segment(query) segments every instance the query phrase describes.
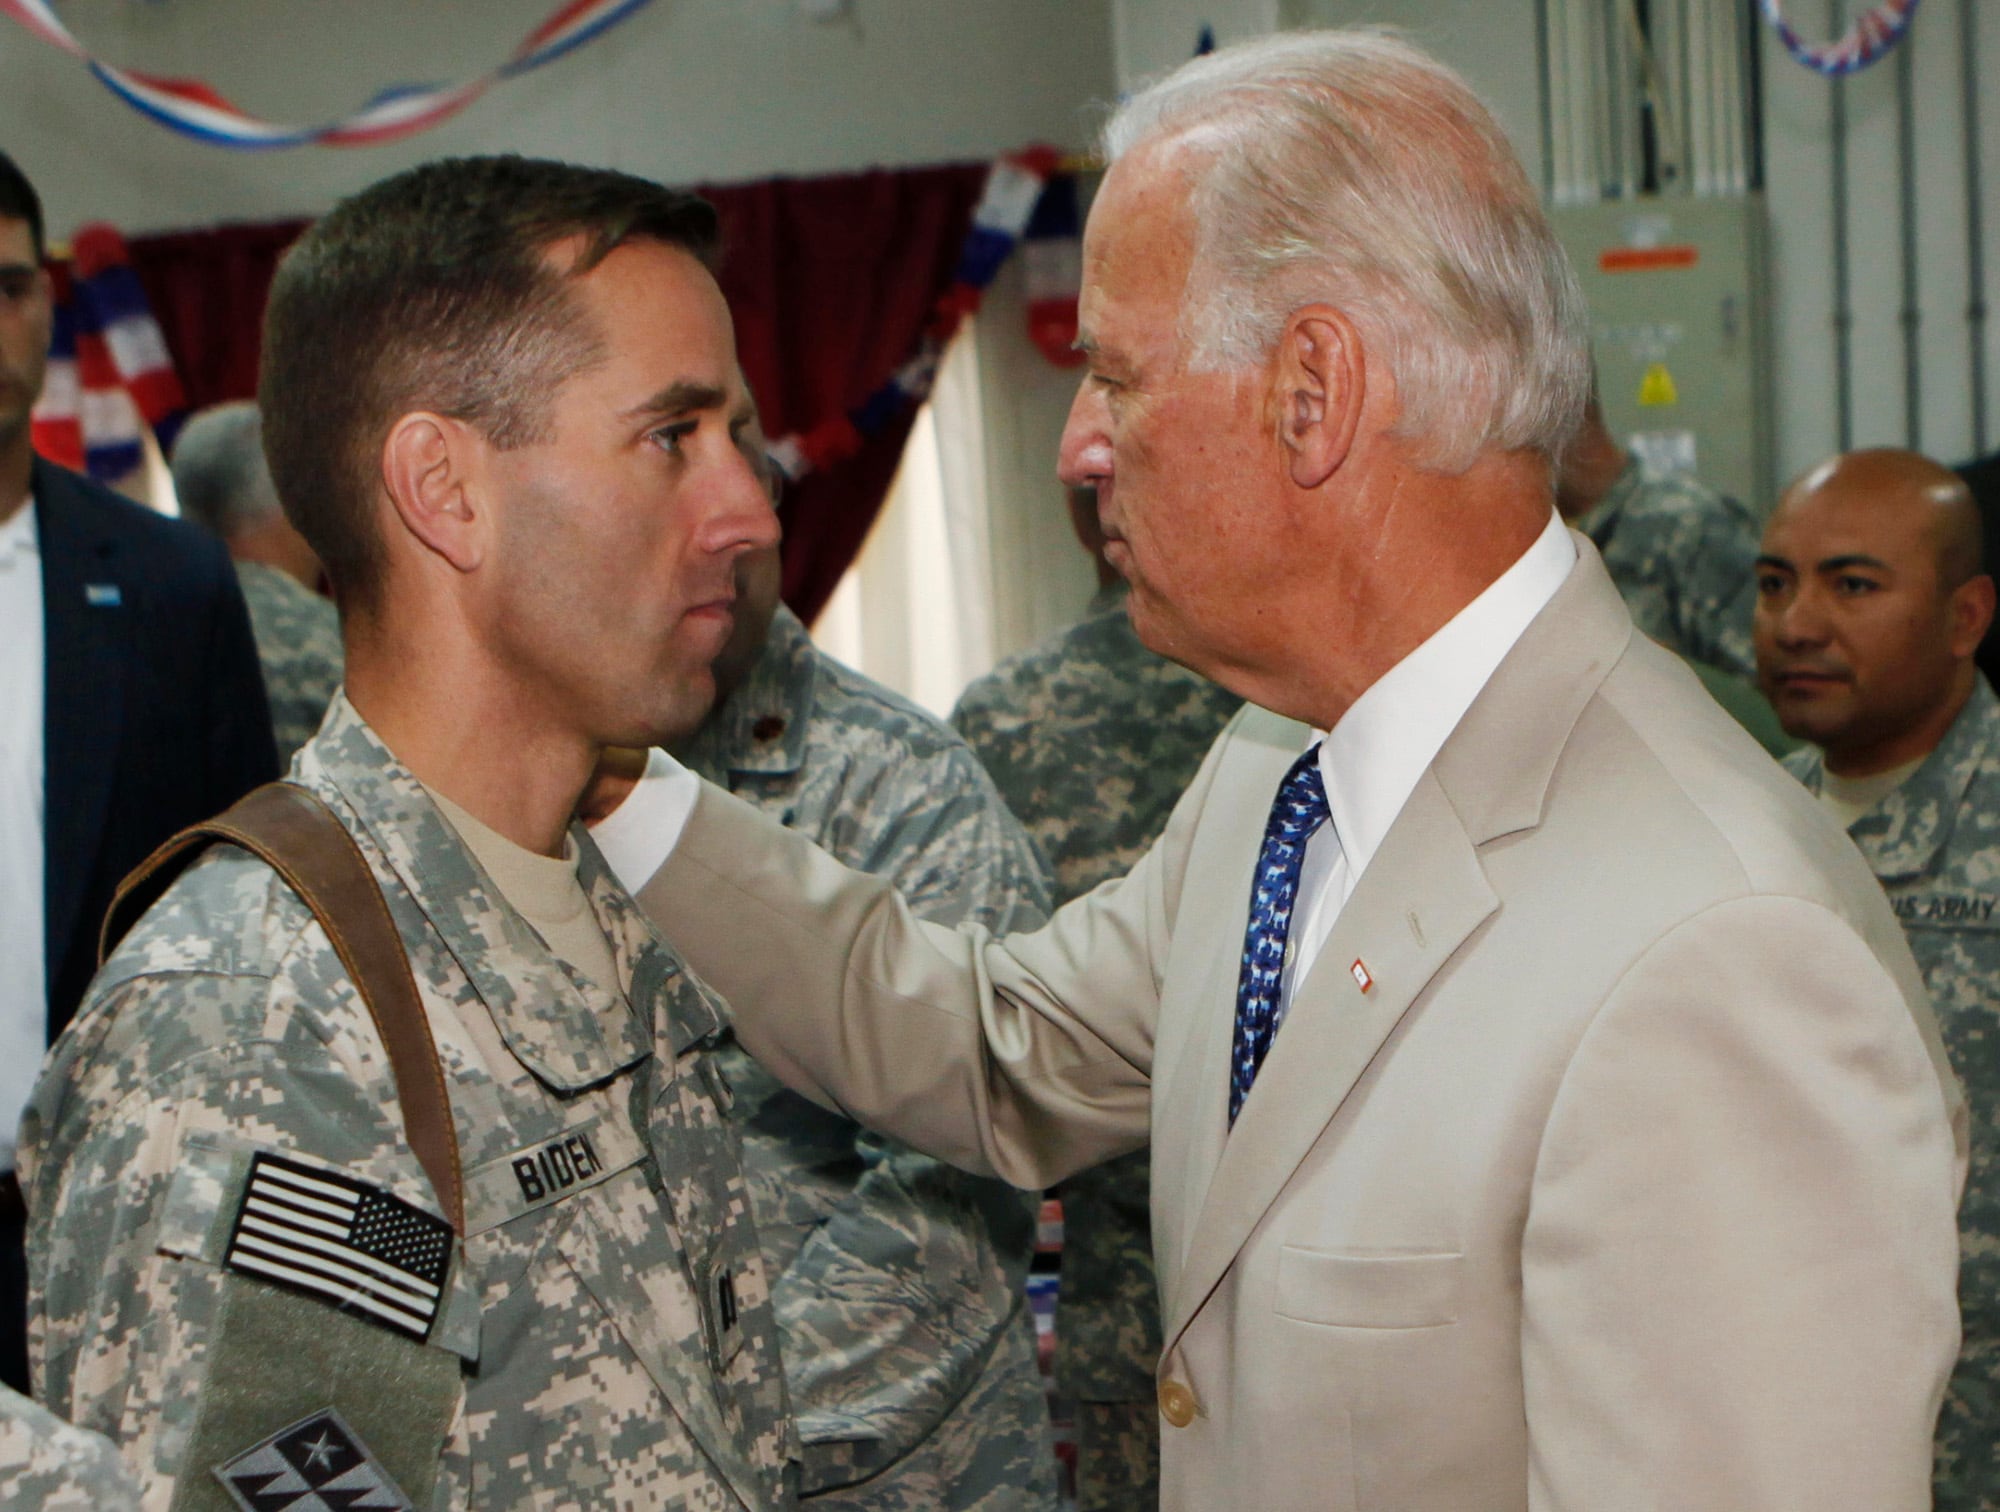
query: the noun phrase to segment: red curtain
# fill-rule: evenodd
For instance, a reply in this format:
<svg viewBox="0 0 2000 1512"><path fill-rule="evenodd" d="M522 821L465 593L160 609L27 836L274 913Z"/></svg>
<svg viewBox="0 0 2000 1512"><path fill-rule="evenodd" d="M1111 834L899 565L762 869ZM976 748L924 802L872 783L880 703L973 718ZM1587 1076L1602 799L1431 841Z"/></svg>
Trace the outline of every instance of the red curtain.
<svg viewBox="0 0 2000 1512"><path fill-rule="evenodd" d="M772 438L803 431L845 413L868 397L913 353L939 296L949 285L987 172L982 166L956 166L704 188L722 219L725 243L721 282L734 314L741 362ZM898 466L914 415L905 411L867 441L860 453L789 488L784 508L784 599L809 624L818 615L866 538Z"/></svg>
<svg viewBox="0 0 2000 1512"><path fill-rule="evenodd" d="M725 250L720 282L733 312L743 368L772 438L809 429L848 412L874 392L915 349L940 294L948 287L987 172L983 165L955 165L703 188L721 217ZM194 408L255 394L263 307L277 262L306 223L285 222L132 238L131 255ZM864 541L897 469L913 415L901 414L868 441L859 454L791 487L784 506L785 600L809 622L818 614Z"/></svg>
<svg viewBox="0 0 2000 1512"><path fill-rule="evenodd" d="M297 220L130 238L130 257L175 363L191 410L226 401L255 397L264 307L277 262L309 222Z"/></svg>

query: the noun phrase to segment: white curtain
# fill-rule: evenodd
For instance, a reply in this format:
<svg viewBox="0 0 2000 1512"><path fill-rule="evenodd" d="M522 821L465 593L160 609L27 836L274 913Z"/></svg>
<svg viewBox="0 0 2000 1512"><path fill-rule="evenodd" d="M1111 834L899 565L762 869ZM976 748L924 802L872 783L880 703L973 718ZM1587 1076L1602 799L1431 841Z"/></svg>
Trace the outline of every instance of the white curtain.
<svg viewBox="0 0 2000 1512"><path fill-rule="evenodd" d="M947 714L966 683L994 665L996 587L990 540L987 457L980 399L978 336L970 320L944 356L931 400L920 413L887 500L861 552L813 628L821 648L941 716Z"/></svg>

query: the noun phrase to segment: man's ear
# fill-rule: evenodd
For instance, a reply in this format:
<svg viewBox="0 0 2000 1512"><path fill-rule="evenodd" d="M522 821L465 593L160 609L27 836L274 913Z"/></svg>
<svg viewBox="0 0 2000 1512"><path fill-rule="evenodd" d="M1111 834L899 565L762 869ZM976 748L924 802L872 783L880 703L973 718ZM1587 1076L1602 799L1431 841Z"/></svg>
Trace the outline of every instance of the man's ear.
<svg viewBox="0 0 2000 1512"><path fill-rule="evenodd" d="M414 412L400 417L391 427L382 449L382 475L385 489L405 530L426 548L461 572L474 570L485 555L486 512L476 506L472 481L476 474L479 437L463 423L426 412Z"/></svg>
<svg viewBox="0 0 2000 1512"><path fill-rule="evenodd" d="M1274 359L1280 442L1288 453L1290 477L1296 486L1313 489L1324 484L1343 463L1353 445L1365 398L1365 361L1358 331L1343 310L1317 303L1295 311L1286 322Z"/></svg>
<svg viewBox="0 0 2000 1512"><path fill-rule="evenodd" d="M1953 591L1950 612L1951 651L1959 658L1972 656L1984 638L1993 620L1996 602L1996 588L1992 576L1981 574L1968 580Z"/></svg>

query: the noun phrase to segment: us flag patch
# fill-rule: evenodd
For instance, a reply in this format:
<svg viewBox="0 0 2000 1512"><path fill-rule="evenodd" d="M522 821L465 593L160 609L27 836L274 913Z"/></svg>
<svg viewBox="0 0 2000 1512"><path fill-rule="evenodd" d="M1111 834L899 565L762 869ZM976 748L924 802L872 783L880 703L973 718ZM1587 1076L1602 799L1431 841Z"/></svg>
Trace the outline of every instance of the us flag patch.
<svg viewBox="0 0 2000 1512"><path fill-rule="evenodd" d="M438 1312L452 1252L453 1233L449 1224L373 1186L261 1152L255 1156L223 1263L228 1269L320 1298L422 1342Z"/></svg>

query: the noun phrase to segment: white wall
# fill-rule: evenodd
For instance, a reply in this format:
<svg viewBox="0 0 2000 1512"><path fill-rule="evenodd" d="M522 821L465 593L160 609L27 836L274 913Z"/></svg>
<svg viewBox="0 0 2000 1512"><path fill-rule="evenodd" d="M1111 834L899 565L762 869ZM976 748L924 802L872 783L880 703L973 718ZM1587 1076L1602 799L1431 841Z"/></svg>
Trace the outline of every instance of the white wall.
<svg viewBox="0 0 2000 1512"><path fill-rule="evenodd" d="M1967 307L1976 294L1992 303L2000 293L2000 219L1990 207L2000 180L2000 106L1987 99L1978 125L1985 190L1986 288L1969 287L1960 71L1960 7L1973 8L1981 72L1989 79L2000 56L2000 8L1985 0L1930 0L1917 15L1908 39L1915 79L1921 449L1945 461L1963 460L1974 450ZM1791 61L1766 32L1763 46L1768 190L1773 226L1779 473L1785 479L1838 449L1833 224L1831 201L1832 90L1827 82ZM1900 185L1897 139L1895 61L1892 57L1848 82L1849 244L1852 286L1853 445L1906 445ZM1984 333L1988 381L1987 446L2000 447L2000 308Z"/></svg>
<svg viewBox="0 0 2000 1512"><path fill-rule="evenodd" d="M311 214L370 181L429 156L508 149L630 169L670 182L720 181L987 157L1036 139L1074 147L1088 142L1096 106L1114 90L1108 0L853 0L851 21L822 24L802 18L797 0L657 0L617 29L540 71L500 86L453 121L404 143L372 148L239 153L185 141L130 110L70 60L8 21L0 21L0 146L23 164L43 193L57 235L85 219L107 219L129 232ZM552 0L149 0L76 0L60 7L66 22L105 60L159 74L201 77L250 112L285 121L329 119L357 108L385 84L460 80L491 67L554 8Z"/></svg>
<svg viewBox="0 0 2000 1512"><path fill-rule="evenodd" d="M1204 23L1213 26L1220 44L1285 28L1383 22L1406 29L1414 40L1463 73L1499 117L1534 174L1539 178L1541 157L1540 108L1541 95L1534 0L1112 0L1118 78L1121 89L1190 58Z"/></svg>
<svg viewBox="0 0 2000 1512"><path fill-rule="evenodd" d="M1141 80L1179 65L1194 55L1204 25L1213 26L1219 45L1269 33L1286 23L1281 15L1281 0L1115 0L1112 7L1117 73L1120 89L1128 89Z"/></svg>

